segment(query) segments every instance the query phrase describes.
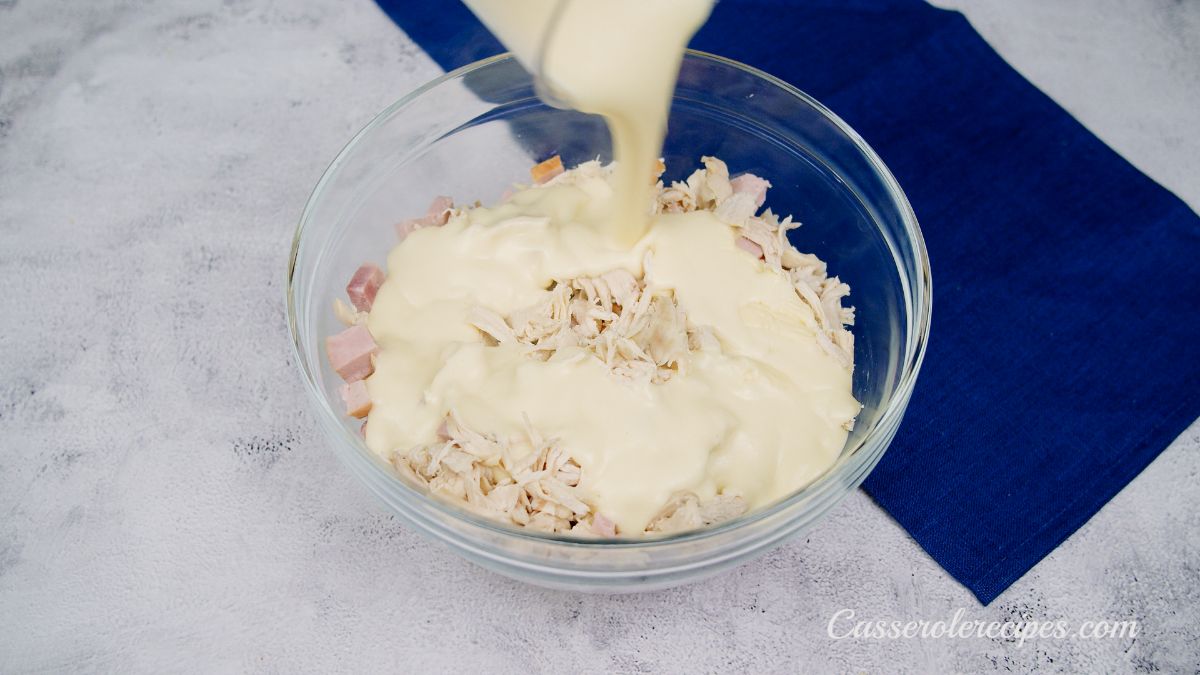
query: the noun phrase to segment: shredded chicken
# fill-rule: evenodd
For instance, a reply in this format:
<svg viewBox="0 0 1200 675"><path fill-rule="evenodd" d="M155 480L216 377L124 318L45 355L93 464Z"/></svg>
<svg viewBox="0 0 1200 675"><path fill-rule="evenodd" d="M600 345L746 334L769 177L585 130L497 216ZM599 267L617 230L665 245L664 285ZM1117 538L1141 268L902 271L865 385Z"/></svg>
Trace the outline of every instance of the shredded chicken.
<svg viewBox="0 0 1200 675"><path fill-rule="evenodd" d="M651 520L645 531L652 533L671 533L701 528L737 517L745 513L748 507L744 499L739 496L719 494L710 499L702 501L698 496L691 492L679 492L672 496L666 505Z"/></svg>
<svg viewBox="0 0 1200 675"><path fill-rule="evenodd" d="M616 525L593 507L580 487L584 469L553 439L545 439L527 423L525 433L516 438L503 439L471 430L452 413L439 430L437 441L392 454L391 462L400 473L435 495L466 506L481 515L495 520L550 533L562 533L590 537L614 537L619 533ZM702 502L693 492L678 493L651 522L645 532L664 534L699 528L739 516L747 510L742 497L721 495Z"/></svg>
<svg viewBox="0 0 1200 675"><path fill-rule="evenodd" d="M480 307L472 323L498 342L514 341L531 347L531 353L545 359L564 346L581 346L600 356L616 374L664 382L685 364L688 346L701 344L693 335L704 329L688 324L670 292L645 292L644 279L637 279L623 269L599 277L559 281L544 302L505 318ZM738 231L735 244L788 278L800 297L812 308L819 328L816 335L819 345L845 368L853 366L853 334L844 327L854 324L854 308L842 306L851 289L837 277L828 277L825 263L814 255L800 252L789 241L786 233L800 226L789 216L782 219L768 208L759 213L761 194L735 191L725 162L713 157L702 157L704 168L694 171L685 181L666 186L659 180L654 213L678 213L707 209ZM608 176L612 168L590 160L535 187L577 183L583 179ZM655 344L654 352L646 352L649 341Z"/></svg>
<svg viewBox="0 0 1200 675"><path fill-rule="evenodd" d="M340 299L333 300L333 308L335 316L344 325L349 326L365 324L368 316L368 312L356 310L348 304Z"/></svg>
<svg viewBox="0 0 1200 675"><path fill-rule="evenodd" d="M844 328L854 324L854 307L843 307L842 301L851 293L849 286L836 277L828 277L825 263L812 254L801 253L788 241L787 232L800 226L789 217L781 219L769 209L757 214L759 201L753 193L735 191L725 163L715 157L703 157L704 168L694 171L685 182L675 181L668 187L659 182L659 192L655 207L655 213L671 213L710 209L722 221L736 228L740 237L735 243L752 255L761 258L767 266L787 275L798 294L812 309L819 325L817 339L822 348L848 369L853 366L853 334Z"/></svg>
<svg viewBox="0 0 1200 675"><path fill-rule="evenodd" d="M624 269L617 269L597 277L586 277L556 282L545 299L539 303L506 317L481 307L475 308L470 319L474 326L498 343L522 344L533 358L548 360L557 350L569 347L583 348L600 358L613 373L631 379L647 379L659 384L685 368L689 351L706 343L699 337L700 329L690 326L670 290L647 289L643 281Z"/></svg>
<svg viewBox="0 0 1200 675"><path fill-rule="evenodd" d="M451 414L441 428L436 442L393 454L392 463L399 471L434 494L465 505L480 514L503 522L547 532L594 536L616 536L612 521L595 512L578 488L584 471L554 439L544 439L529 425L521 437L505 439L472 430Z"/></svg>

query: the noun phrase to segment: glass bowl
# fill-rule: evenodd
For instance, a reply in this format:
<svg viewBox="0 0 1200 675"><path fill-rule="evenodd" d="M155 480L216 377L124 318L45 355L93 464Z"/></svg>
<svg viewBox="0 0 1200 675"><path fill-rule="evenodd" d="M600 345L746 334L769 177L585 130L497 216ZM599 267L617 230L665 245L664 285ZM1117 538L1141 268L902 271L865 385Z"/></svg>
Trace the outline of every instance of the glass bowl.
<svg viewBox="0 0 1200 675"><path fill-rule="evenodd" d="M383 459L368 450L358 433L359 422L343 416L337 390L341 382L324 357L323 340L342 329L331 309L358 265L367 260L382 265L395 240L394 222L422 214L435 194L452 195L458 203L496 201L513 182L526 182L530 165L557 152L568 166L595 158L611 160L609 138L601 118L547 106L536 97L531 76L509 55L500 55L447 73L391 105L355 136L328 168L307 202L293 241L286 291L289 324L301 373L333 451L385 506L410 526L474 562L513 578L552 588L606 592L657 589L703 578L762 554L810 527L864 480L892 441L907 405L925 349L930 322L930 273L925 245L907 198L881 160L849 126L812 98L768 74L726 59L690 50L683 61L664 150L668 180L685 178L706 154L726 160L732 173L752 172L773 182L767 206L804 224L790 235L798 249L818 255L852 288L851 303L856 306L854 395L865 405L838 461L820 479L775 504L707 529L652 539L580 540L526 531L489 521L426 495L402 480Z"/></svg>

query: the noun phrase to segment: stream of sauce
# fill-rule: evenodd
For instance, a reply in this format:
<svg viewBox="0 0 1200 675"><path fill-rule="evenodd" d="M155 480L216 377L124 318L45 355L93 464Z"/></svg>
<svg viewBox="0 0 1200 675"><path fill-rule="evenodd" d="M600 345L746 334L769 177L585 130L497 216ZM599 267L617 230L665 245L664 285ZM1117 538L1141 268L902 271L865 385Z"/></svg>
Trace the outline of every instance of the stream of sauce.
<svg viewBox="0 0 1200 675"><path fill-rule="evenodd" d="M604 116L610 130L617 165L613 181L616 193L607 227L613 241L629 247L645 233L652 196L649 177L662 147L672 95L686 44L711 13L713 0L466 0L468 6L527 67L531 68L553 94L574 109Z"/></svg>

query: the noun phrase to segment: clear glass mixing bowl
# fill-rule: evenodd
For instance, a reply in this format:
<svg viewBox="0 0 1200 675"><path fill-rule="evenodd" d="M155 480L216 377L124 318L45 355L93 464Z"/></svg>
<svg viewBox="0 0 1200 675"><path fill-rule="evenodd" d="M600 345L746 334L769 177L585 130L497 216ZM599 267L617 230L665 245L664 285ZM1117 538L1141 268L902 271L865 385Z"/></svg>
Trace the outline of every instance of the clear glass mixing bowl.
<svg viewBox="0 0 1200 675"><path fill-rule="evenodd" d="M762 554L811 526L865 479L891 442L907 406L925 349L930 322L930 269L920 230L907 199L881 160L849 126L812 98L776 78L734 61L690 51L683 63L664 151L668 179L686 177L706 154L724 159L734 173L750 171L773 182L767 205L804 223L790 237L800 250L817 254L853 289L851 300L856 307L854 394L865 406L838 462L819 480L774 505L708 529L658 539L583 541L525 531L492 522L428 497L401 480L358 436L358 422L343 416L337 390L341 382L324 358L323 339L341 329L330 308L362 261L382 263L395 241L393 224L423 212L434 195L453 195L458 203L496 200L511 183L526 181L530 164L558 152L568 166L594 158L611 159L608 133L600 118L547 106L536 97L530 75L509 55L487 59L446 74L391 105L355 137L332 163L309 198L294 238L286 291L289 322L300 370L332 448L355 476L407 524L478 564L514 578L549 587L607 592L663 588L708 576Z"/></svg>

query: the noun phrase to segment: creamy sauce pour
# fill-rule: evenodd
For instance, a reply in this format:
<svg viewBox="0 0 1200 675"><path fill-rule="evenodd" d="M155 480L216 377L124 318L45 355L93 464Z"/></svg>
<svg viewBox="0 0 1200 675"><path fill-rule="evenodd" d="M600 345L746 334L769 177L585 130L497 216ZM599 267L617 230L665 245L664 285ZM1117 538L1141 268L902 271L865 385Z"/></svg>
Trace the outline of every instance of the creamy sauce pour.
<svg viewBox="0 0 1200 675"><path fill-rule="evenodd" d="M367 325L382 349L367 384L374 404L367 427L367 446L381 455L431 442L451 408L468 427L502 436L523 433L525 415L542 436L555 437L583 468L580 490L625 533L639 533L676 490L691 490L704 499L722 492L742 495L754 509L807 485L834 462L848 436L842 425L860 410L851 393L851 373L821 349L815 339L816 318L785 277L736 247L734 230L706 211L652 217L650 170L661 149L671 95L686 42L711 11L712 0L614 0L568 3L542 58L542 37L556 6L555 0L467 0L467 4L527 66L542 63L542 75L557 94L579 110L604 114L612 132L617 169L610 181L598 178L519 192L504 205L470 210L442 227L418 230L388 255L388 278L376 297ZM553 282L623 268L641 277L645 252L653 252L647 285L671 289L690 322L712 328L722 348L692 353L686 371L662 384L616 378L597 357L577 349L563 349L546 362L530 359L518 345L488 346L467 319L472 307L482 306L505 315L539 302Z"/></svg>
<svg viewBox="0 0 1200 675"><path fill-rule="evenodd" d="M648 178L662 148L672 94L686 44L710 13L714 0L563 0L560 8L558 0L466 0L466 4L529 69L536 71L555 96L579 111L603 115L610 129L617 168L613 179L617 197L612 203L608 231L614 241L629 247L643 235L653 199Z"/></svg>

